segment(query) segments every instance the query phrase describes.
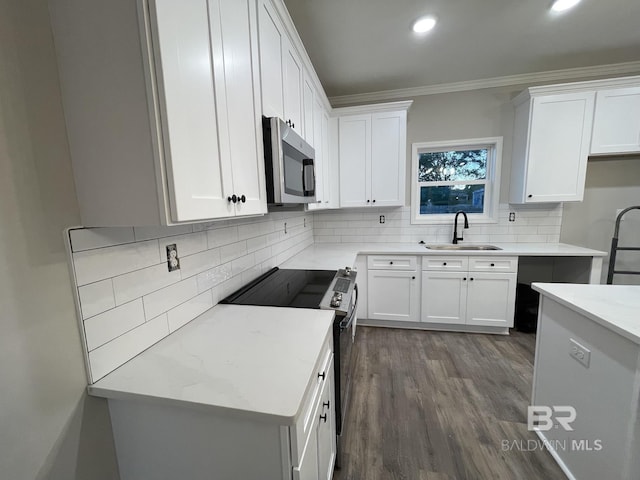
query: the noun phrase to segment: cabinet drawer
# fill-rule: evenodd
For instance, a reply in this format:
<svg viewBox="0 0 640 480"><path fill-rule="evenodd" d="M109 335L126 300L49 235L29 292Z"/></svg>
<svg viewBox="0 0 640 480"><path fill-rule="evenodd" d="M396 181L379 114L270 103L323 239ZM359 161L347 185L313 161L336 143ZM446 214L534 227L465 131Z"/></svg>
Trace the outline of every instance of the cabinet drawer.
<svg viewBox="0 0 640 480"><path fill-rule="evenodd" d="M469 258L469 271L500 272L517 272L517 257L509 257L493 256L479 257L473 256Z"/></svg>
<svg viewBox="0 0 640 480"><path fill-rule="evenodd" d="M397 256L399 255L383 256L378 255L374 256L369 255L368 258L368 268L371 269L396 270L417 270L417 257L413 256Z"/></svg>
<svg viewBox="0 0 640 480"><path fill-rule="evenodd" d="M293 429L292 448L292 459L301 458L306 442L314 424L315 415L314 414L324 385L333 367L332 336L332 329L330 329L327 339L321 353L316 367L310 380L311 386L303 402L299 417Z"/></svg>
<svg viewBox="0 0 640 480"><path fill-rule="evenodd" d="M456 271L468 271L469 257L465 256L424 256L422 262L423 262L423 266L422 270Z"/></svg>

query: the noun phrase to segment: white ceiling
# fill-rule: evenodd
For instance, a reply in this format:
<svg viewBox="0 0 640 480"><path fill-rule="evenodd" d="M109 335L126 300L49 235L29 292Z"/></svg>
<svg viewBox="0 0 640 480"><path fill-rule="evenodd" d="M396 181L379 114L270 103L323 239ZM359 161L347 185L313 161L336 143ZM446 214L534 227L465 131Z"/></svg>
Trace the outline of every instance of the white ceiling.
<svg viewBox="0 0 640 480"><path fill-rule="evenodd" d="M552 14L549 9L550 0L284 0L325 90L330 97L417 87L580 67L640 61L640 0L584 0L575 8L561 14ZM439 19L435 29L423 37L416 36L411 29L414 20L423 15L434 15Z"/></svg>

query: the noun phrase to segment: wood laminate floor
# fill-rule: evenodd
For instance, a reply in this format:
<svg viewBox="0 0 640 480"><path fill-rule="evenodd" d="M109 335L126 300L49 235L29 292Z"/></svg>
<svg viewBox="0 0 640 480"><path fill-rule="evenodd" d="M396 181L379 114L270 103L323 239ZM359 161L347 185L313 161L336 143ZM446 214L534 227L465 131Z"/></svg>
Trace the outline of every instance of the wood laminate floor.
<svg viewBox="0 0 640 480"><path fill-rule="evenodd" d="M531 392L535 343L535 335L514 332L509 336L452 333L367 327L358 327L356 338L356 360L350 409L343 441L343 465L335 473L334 480L551 480L566 478L547 451L503 450L503 441L537 441L537 435L527 430L526 414Z"/></svg>

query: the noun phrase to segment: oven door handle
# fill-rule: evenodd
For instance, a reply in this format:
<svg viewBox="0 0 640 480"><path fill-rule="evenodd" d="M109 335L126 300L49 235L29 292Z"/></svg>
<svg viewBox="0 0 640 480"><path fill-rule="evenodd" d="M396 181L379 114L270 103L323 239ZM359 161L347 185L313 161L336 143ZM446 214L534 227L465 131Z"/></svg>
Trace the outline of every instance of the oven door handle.
<svg viewBox="0 0 640 480"><path fill-rule="evenodd" d="M343 330L350 328L356 315L359 298L358 291L358 287L356 283L354 286L354 291L356 296L356 300L352 307L350 312L347 317L342 320L339 325L340 329Z"/></svg>

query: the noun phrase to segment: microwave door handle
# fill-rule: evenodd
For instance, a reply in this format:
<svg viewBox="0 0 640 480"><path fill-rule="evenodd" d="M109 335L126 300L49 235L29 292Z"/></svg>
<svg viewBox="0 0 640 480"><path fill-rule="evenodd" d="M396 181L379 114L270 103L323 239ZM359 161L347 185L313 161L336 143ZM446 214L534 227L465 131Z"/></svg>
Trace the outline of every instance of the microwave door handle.
<svg viewBox="0 0 640 480"><path fill-rule="evenodd" d="M303 181L303 189L304 193L308 192L312 195L315 194L315 171L314 166L313 159L303 159L303 173L302 177ZM310 172L310 174L307 173ZM309 180L309 182L306 181Z"/></svg>

